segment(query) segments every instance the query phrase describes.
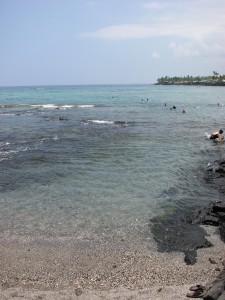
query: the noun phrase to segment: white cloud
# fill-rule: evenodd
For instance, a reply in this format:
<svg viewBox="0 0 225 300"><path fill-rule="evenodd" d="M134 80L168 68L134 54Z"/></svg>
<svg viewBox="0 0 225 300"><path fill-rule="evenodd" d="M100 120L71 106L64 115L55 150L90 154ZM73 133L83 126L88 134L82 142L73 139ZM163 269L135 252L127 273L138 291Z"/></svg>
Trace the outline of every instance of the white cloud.
<svg viewBox="0 0 225 300"><path fill-rule="evenodd" d="M172 41L169 46L169 48L171 48L175 56L182 57L195 56L199 56L200 54L199 50L195 46L193 42L188 42L181 44L177 44L176 42Z"/></svg>
<svg viewBox="0 0 225 300"><path fill-rule="evenodd" d="M225 9L224 0L177 0L165 1L153 0L142 4L143 14L143 18L136 19L134 23L118 24L102 27L95 31L83 33L79 36L93 38L110 39L114 40L139 39L162 38L169 37L175 41L168 46L175 56L223 55L225 54L225 40L223 40L225 24ZM157 58L156 52L152 57Z"/></svg>
<svg viewBox="0 0 225 300"><path fill-rule="evenodd" d="M200 24L194 23L190 24L184 21L183 24L178 24L168 20L161 20L160 24L148 24L144 25L134 24L125 24L109 26L95 31L91 32L82 33L81 36L86 37L98 38L107 39L140 39L154 37L172 36L183 37L188 37L203 38L208 36L212 34L217 30L209 24Z"/></svg>
<svg viewBox="0 0 225 300"><path fill-rule="evenodd" d="M155 50L152 54L152 58L157 59L161 58L160 57L160 54L156 51Z"/></svg>
<svg viewBox="0 0 225 300"><path fill-rule="evenodd" d="M115 24L103 27L95 31L82 33L81 36L106 39L126 39L149 38L155 36L162 37L167 36L176 37L195 38L202 39L213 36L218 35L222 36L225 25L225 6L223 2L225 0L188 0L190 1L184 0L180 1L176 0L171 0L170 2L156 1L152 1L144 4L144 8L142 22L137 22L126 24ZM153 9L161 9L163 10L156 11Z"/></svg>
<svg viewBox="0 0 225 300"><path fill-rule="evenodd" d="M107 39L129 39L146 38L152 36L157 35L157 29L146 26L135 24L124 24L120 25L116 25L103 28L98 30L94 32L85 33L81 34L82 36Z"/></svg>
<svg viewBox="0 0 225 300"><path fill-rule="evenodd" d="M169 44L169 48L172 49L173 54L178 57L191 57L203 55L206 56L225 56L225 45L219 44L207 44L206 42L197 40L189 40L189 41L182 43L178 43L173 41Z"/></svg>

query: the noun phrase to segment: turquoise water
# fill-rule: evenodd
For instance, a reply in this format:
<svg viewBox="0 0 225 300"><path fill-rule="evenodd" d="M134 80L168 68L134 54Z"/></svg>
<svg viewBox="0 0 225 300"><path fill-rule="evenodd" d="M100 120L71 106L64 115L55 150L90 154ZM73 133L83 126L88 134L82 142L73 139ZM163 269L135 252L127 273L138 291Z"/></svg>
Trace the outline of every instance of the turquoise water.
<svg viewBox="0 0 225 300"><path fill-rule="evenodd" d="M205 132L210 132L221 128L225 129L224 115L225 109L224 87L195 87L142 85L116 86L69 86L0 88L0 162L1 166L0 185L0 231L11 235L49 237L53 238L64 237L74 237L79 241L91 242L115 246L117 242L130 243L137 241L144 241L148 238L150 221L152 217L168 214L177 208L185 211L221 197L217 191L203 181L205 167L210 161L223 157L224 145L216 146L206 139ZM175 104L176 110L169 109ZM181 113L184 107L187 113Z"/></svg>

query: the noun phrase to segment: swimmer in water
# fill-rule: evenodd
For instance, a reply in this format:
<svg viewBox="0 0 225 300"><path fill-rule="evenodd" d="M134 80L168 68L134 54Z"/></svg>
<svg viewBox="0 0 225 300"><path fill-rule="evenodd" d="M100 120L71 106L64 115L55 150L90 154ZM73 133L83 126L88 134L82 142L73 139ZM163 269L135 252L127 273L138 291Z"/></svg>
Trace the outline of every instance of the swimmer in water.
<svg viewBox="0 0 225 300"><path fill-rule="evenodd" d="M222 131L222 129L218 130L220 131L214 132L211 134L210 139L215 141L218 142L224 141L223 129Z"/></svg>

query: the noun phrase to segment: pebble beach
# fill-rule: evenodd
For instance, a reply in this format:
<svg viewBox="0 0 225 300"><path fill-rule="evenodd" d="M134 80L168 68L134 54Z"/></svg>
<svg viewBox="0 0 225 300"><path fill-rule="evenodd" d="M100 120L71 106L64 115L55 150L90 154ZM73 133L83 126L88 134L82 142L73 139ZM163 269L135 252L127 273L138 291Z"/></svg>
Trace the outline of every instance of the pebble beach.
<svg viewBox="0 0 225 300"><path fill-rule="evenodd" d="M212 242L213 247L198 250L197 264L191 265L186 265L183 258L183 254L174 252L170 253L161 253L140 249L134 252L95 250L87 247L82 249L76 248L72 241L68 242L66 248L64 240L56 244L50 240L22 240L16 237L12 238L1 237L0 250L1 255L0 264L0 276L1 284L0 299L68 299L150 299L154 300L173 299L188 299L186 295L191 285L205 284L215 279L222 267L223 254L225 253L225 246L219 236L217 228L209 226L203 226L209 234L208 239ZM210 259L214 260L216 264L211 264Z"/></svg>

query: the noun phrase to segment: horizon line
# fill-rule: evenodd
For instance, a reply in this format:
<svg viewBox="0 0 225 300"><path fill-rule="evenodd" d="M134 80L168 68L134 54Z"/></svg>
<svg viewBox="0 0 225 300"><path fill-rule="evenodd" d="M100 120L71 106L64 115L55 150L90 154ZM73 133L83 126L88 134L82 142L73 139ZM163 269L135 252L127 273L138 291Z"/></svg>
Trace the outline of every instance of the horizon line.
<svg viewBox="0 0 225 300"><path fill-rule="evenodd" d="M127 85L153 85L156 83L93 83L89 83L87 84L47 84L23 85L0 85L0 88L17 87L46 87L63 86L104 86Z"/></svg>

